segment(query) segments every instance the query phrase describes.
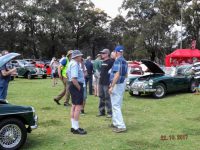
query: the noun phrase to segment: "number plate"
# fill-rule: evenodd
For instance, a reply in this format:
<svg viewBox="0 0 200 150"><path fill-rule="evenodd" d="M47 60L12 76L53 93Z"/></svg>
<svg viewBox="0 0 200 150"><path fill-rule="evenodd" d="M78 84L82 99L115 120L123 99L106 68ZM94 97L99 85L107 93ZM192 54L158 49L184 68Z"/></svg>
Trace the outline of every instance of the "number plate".
<svg viewBox="0 0 200 150"><path fill-rule="evenodd" d="M135 95L138 95L140 93L137 91L133 91L134 96Z"/></svg>

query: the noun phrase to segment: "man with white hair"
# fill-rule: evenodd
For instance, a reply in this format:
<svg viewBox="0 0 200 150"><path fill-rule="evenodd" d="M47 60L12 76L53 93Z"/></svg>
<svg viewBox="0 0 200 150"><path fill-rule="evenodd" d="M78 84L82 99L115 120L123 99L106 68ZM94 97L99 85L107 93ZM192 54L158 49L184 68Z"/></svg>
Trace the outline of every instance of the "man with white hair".
<svg viewBox="0 0 200 150"><path fill-rule="evenodd" d="M110 79L110 83L111 81L109 92L111 96L112 112L113 113L112 118L112 123L111 127L115 128L112 131L118 133L127 131L126 130L126 126L123 120L123 118L121 110L125 88L126 83L125 80L127 76L128 65L126 60L124 59L123 54L124 47L119 45L115 49L116 56L115 61L112 67Z"/></svg>

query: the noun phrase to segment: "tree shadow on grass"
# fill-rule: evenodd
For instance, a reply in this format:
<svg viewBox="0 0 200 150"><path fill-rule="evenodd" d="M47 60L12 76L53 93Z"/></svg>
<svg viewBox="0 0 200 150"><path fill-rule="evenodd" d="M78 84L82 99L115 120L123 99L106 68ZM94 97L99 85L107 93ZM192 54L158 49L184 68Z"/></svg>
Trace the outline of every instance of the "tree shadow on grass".
<svg viewBox="0 0 200 150"><path fill-rule="evenodd" d="M62 121L54 120L45 120L47 121L42 121L38 124L41 126L46 126L44 127L49 126L56 126L63 125Z"/></svg>
<svg viewBox="0 0 200 150"><path fill-rule="evenodd" d="M200 121L200 116L193 118L187 118L188 120L195 121Z"/></svg>

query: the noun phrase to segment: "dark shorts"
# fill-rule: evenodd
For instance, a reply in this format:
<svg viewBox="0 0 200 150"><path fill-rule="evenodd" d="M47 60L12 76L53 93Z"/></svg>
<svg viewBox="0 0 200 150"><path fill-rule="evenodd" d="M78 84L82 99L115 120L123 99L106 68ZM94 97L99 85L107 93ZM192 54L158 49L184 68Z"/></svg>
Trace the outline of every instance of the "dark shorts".
<svg viewBox="0 0 200 150"><path fill-rule="evenodd" d="M56 72L57 73L53 73L52 76L53 78L57 78L58 77L58 73Z"/></svg>
<svg viewBox="0 0 200 150"><path fill-rule="evenodd" d="M72 82L70 82L69 86L69 90L71 97L73 106L74 105L82 105L83 103L83 97L84 99L83 95L84 89L83 88L83 84L81 83L78 84L81 86L81 90L80 91L76 88Z"/></svg>

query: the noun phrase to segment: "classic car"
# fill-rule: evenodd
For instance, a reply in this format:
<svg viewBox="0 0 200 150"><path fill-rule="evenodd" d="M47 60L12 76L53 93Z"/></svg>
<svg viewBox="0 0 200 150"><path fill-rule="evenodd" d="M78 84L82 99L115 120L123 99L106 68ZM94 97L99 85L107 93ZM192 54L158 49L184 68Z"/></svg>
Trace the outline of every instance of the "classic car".
<svg viewBox="0 0 200 150"><path fill-rule="evenodd" d="M196 83L192 74L191 75L192 65L186 65L175 68L170 71L169 69L164 71L156 64L148 60L142 60L142 63L146 65L151 73L150 75L146 75L138 78L136 79L131 83L130 82L130 87L129 91L130 95L134 95L139 96L142 94L151 94L156 98L163 98L167 93L180 91L184 91L195 92L195 87Z"/></svg>
<svg viewBox="0 0 200 150"><path fill-rule="evenodd" d="M25 60L12 60L11 62L13 66L17 68L18 77L21 76L25 77L29 79L31 79L35 77L42 77L44 79L48 78L47 77L46 70L41 68L36 68L35 65L30 63Z"/></svg>
<svg viewBox="0 0 200 150"><path fill-rule="evenodd" d="M0 149L3 150L15 150L20 148L26 141L27 137L27 133L30 133L32 130L37 128L38 118L33 107L29 106L19 106L10 104L5 101L1 100L0 101ZM19 55L20 54L15 53L11 53L4 56L0 57L0 67L2 66L15 57Z"/></svg>

